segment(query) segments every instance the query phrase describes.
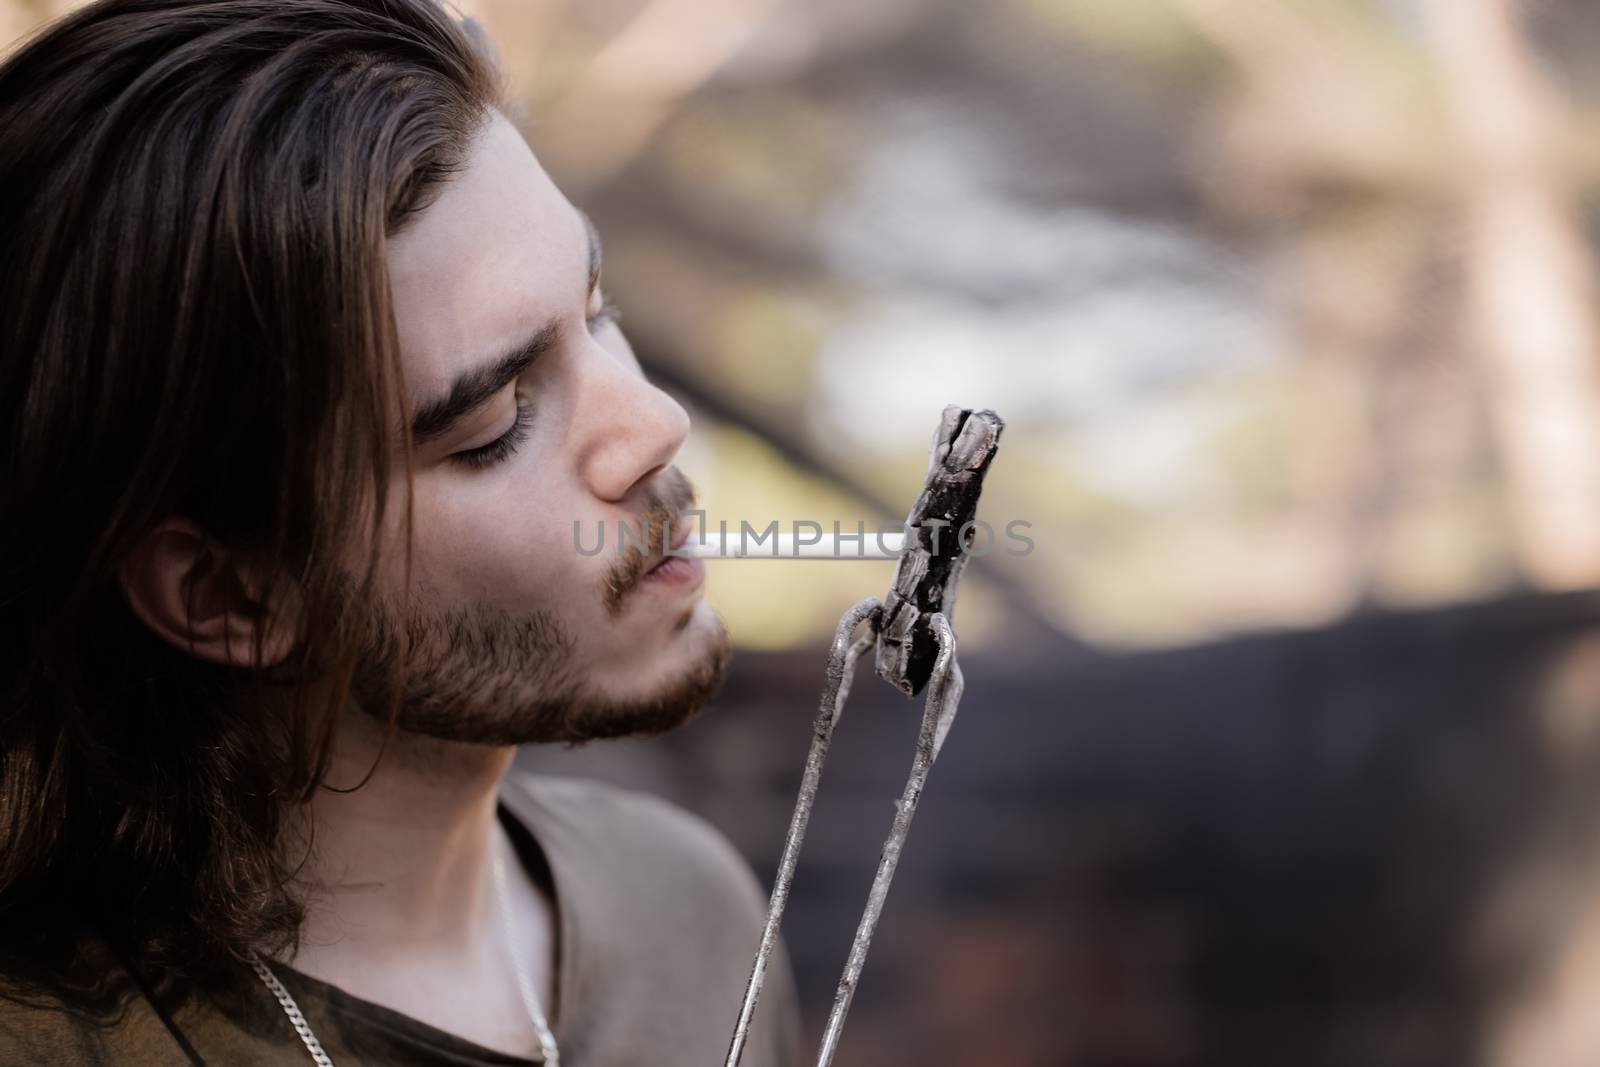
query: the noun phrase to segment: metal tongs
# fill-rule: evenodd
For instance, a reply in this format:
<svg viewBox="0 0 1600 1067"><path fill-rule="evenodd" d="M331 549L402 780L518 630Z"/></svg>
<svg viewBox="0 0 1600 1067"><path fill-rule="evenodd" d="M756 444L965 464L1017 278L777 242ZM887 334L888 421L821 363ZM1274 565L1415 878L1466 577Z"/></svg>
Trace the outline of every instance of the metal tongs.
<svg viewBox="0 0 1600 1067"><path fill-rule="evenodd" d="M928 688L914 759L837 989L817 1059L817 1067L827 1067L832 1061L883 905L927 777L956 714L964 685L950 619L967 555L959 541L964 528L974 519L984 477L997 450L1004 423L993 411L945 407L934 440L926 482L908 517L905 546L885 601L869 596L843 613L834 636L814 731L758 948L724 1067L735 1067L740 1062L790 889L825 758L848 696L857 658L875 646L877 675L909 698ZM861 638L853 637L863 621L869 626Z"/></svg>

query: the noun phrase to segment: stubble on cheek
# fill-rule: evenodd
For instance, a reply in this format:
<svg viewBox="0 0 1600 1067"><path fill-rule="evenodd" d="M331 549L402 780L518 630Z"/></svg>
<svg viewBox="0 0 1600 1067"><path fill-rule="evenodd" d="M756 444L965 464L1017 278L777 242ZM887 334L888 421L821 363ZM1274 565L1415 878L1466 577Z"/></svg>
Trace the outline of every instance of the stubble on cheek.
<svg viewBox="0 0 1600 1067"><path fill-rule="evenodd" d="M380 714L388 705L397 663L404 658L400 726L416 732L465 740L487 740L502 733L491 722L516 707L528 718L554 717L578 687L576 644L570 631L548 610L516 615L486 604L475 604L443 611L418 609L403 614L385 606L373 612L355 694L363 707ZM536 723L524 722L518 732L539 732Z"/></svg>
<svg viewBox="0 0 1600 1067"><path fill-rule="evenodd" d="M570 633L546 612L516 616L478 604L466 610L416 614L405 624L409 647L396 724L407 733L447 741L497 745L585 741L660 733L690 720L716 692L726 674L732 648L719 621L704 647L664 678L632 694L607 694L578 668L578 657ZM396 619L391 615L382 638L373 642L363 672L361 711L384 719L388 700L395 691L385 685L400 649L394 638ZM683 626L693 619L693 611L685 613Z"/></svg>

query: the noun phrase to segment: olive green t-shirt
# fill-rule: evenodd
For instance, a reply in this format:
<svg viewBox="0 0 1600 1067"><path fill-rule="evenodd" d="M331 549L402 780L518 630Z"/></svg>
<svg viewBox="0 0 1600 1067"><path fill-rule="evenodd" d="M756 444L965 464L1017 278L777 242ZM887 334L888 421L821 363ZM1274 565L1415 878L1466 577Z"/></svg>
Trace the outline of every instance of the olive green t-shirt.
<svg viewBox="0 0 1600 1067"><path fill-rule="evenodd" d="M766 898L753 874L723 836L702 820L656 798L591 782L513 773L502 783L500 814L532 875L552 893L557 914L556 993L548 1012L565 1067L712 1067L723 1062L764 919ZM104 943L88 938L73 966L91 971L108 994L89 1004L0 997L0 1066L147 1067L204 1063L210 1067L299 1067L313 1061L278 1003L252 971L242 967L239 981L168 1001ZM274 962L273 966L336 1067L511 1067L540 1061L501 1054ZM798 1007L788 959L781 951L773 959L742 1063L748 1067L785 1067L802 1062Z"/></svg>

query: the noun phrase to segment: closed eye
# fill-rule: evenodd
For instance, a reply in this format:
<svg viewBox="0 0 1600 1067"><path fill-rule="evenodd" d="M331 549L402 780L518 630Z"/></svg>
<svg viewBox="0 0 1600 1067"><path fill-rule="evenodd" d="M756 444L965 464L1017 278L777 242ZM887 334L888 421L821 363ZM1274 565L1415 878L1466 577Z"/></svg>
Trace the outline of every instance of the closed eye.
<svg viewBox="0 0 1600 1067"><path fill-rule="evenodd" d="M509 458L527 438L531 416L531 402L519 396L517 400L517 408L513 423L504 434L485 445L451 454L448 460L470 469L478 470L493 466ZM622 314L615 304L608 301L603 303L599 310L587 319L588 330L593 333L608 325L619 324Z"/></svg>
<svg viewBox="0 0 1600 1067"><path fill-rule="evenodd" d="M449 460L467 468L476 470L486 468L502 462L516 452L517 448L527 438L531 416L532 402L519 396L513 423L504 434L483 446L450 454Z"/></svg>

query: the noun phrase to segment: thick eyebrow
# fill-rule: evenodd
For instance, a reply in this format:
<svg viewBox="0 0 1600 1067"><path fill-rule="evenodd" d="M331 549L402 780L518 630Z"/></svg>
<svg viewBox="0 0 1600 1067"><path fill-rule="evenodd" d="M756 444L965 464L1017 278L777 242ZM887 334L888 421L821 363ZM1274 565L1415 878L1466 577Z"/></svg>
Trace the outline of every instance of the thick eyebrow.
<svg viewBox="0 0 1600 1067"><path fill-rule="evenodd" d="M417 408L412 420L411 433L414 447L421 446L446 434L463 418L498 393L525 371L536 360L557 345L561 335L560 324L552 319L532 337L509 352L485 365L464 372L456 377L446 395L426 402Z"/></svg>

